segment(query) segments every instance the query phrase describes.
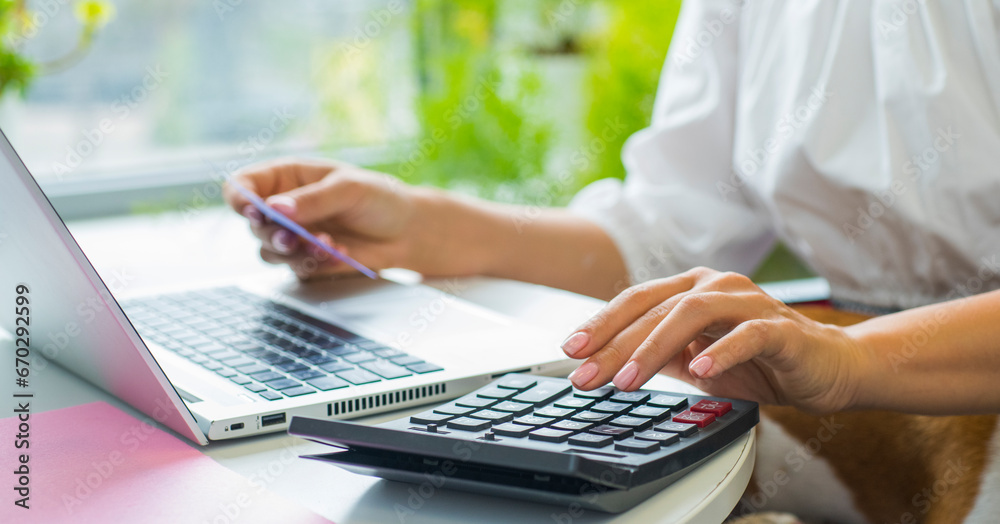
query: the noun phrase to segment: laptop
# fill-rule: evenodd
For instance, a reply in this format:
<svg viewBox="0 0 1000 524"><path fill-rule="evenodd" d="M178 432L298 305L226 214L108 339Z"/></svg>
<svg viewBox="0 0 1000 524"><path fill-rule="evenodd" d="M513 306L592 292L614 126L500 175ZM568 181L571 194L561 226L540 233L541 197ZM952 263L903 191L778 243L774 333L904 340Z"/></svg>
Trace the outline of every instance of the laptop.
<svg viewBox="0 0 1000 524"><path fill-rule="evenodd" d="M0 305L28 304L28 319L19 321L10 313L0 315L0 326L14 334L26 321L31 323L19 333L30 339L30 360L38 369L40 355L102 388L181 435L199 444L284 430L294 415L333 419L354 417L446 400L472 391L508 372L556 375L570 371L574 364L559 351L559 334L533 327L431 287L360 277L305 284L283 274L279 279L237 279L212 288L170 289L159 293L134 296L115 292L103 281L6 138L0 133Z"/></svg>

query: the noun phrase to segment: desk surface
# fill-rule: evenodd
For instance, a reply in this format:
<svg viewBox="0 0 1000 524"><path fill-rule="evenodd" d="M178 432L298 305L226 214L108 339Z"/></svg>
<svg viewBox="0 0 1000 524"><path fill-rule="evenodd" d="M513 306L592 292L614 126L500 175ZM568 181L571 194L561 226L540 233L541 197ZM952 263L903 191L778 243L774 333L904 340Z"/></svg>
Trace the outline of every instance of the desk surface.
<svg viewBox="0 0 1000 524"><path fill-rule="evenodd" d="M201 450L222 464L339 523L358 522L502 522L721 522L737 503L749 481L754 461L754 433L749 433L694 472L627 513L617 515L441 490L413 490L415 486L356 475L326 464L299 459L299 455L322 452L326 446L279 434L215 443ZM256 244L240 219L220 210L206 210L196 217L164 216L100 220L70 225L74 233L102 275L114 271L130 276L130 292L164 284L164 280L188 284L195 280L210 283L215 276L273 271L256 260ZM461 298L532 323L567 332L600 307L601 302L567 293L521 283L472 277ZM37 393L34 410L40 411L104 400L137 416L142 415L102 391L55 365L33 373ZM650 388L698 393L693 387L660 375L648 384ZM407 410L360 419L371 424L405 415ZM413 276L401 273L396 276L404 280ZM185 250L175 249L179 245L191 246Z"/></svg>

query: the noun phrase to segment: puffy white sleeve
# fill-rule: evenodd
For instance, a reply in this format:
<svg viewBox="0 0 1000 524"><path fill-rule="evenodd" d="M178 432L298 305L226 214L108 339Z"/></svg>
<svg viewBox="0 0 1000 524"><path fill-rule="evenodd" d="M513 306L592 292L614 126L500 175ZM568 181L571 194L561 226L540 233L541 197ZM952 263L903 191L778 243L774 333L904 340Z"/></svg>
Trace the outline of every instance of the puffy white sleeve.
<svg viewBox="0 0 1000 524"><path fill-rule="evenodd" d="M698 265L750 274L773 247L776 238L765 210L756 205L733 172L733 143L737 77L739 21L736 4L730 0L684 2L659 84L651 126L629 137L622 154L627 173L624 183L614 179L601 180L586 187L571 201L569 210L598 224L612 237L626 263L633 283L675 274Z"/></svg>

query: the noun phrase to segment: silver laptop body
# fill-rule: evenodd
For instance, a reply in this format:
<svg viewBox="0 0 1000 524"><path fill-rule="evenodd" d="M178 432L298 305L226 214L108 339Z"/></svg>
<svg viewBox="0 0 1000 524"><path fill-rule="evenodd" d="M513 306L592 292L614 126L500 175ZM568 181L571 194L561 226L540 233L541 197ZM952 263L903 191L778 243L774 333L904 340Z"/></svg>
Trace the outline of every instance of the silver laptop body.
<svg viewBox="0 0 1000 524"><path fill-rule="evenodd" d="M175 340L165 346L159 333L137 332L135 325L119 304L145 300L151 297L113 296L1 131L0 134L0 308L13 307L20 290L30 303L30 346L35 370L51 360L100 387L187 438L200 443L284 430L293 415L336 418L354 417L453 398L476 389L500 374L513 371L546 374L567 373L573 366L558 348L559 334L537 329L430 287L356 278L304 285L292 279L220 282L286 314L295 330L319 337L324 322L358 335L380 355L404 353L444 369L301 395L268 400L181 354L187 354ZM206 291L169 289L175 304L183 304L186 291L201 296L219 293L216 289ZM0 325L13 334L16 330L14 314L0 315Z"/></svg>

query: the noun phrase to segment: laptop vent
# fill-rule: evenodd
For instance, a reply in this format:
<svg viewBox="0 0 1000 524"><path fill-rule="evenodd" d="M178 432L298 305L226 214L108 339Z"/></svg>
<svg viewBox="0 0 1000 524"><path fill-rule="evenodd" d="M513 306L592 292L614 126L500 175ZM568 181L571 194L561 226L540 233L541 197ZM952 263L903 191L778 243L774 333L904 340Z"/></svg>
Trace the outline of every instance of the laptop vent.
<svg viewBox="0 0 1000 524"><path fill-rule="evenodd" d="M327 411L328 416L347 414L420 399L430 396L446 394L446 385L442 383L431 386L426 386L388 393L381 394L328 404Z"/></svg>

